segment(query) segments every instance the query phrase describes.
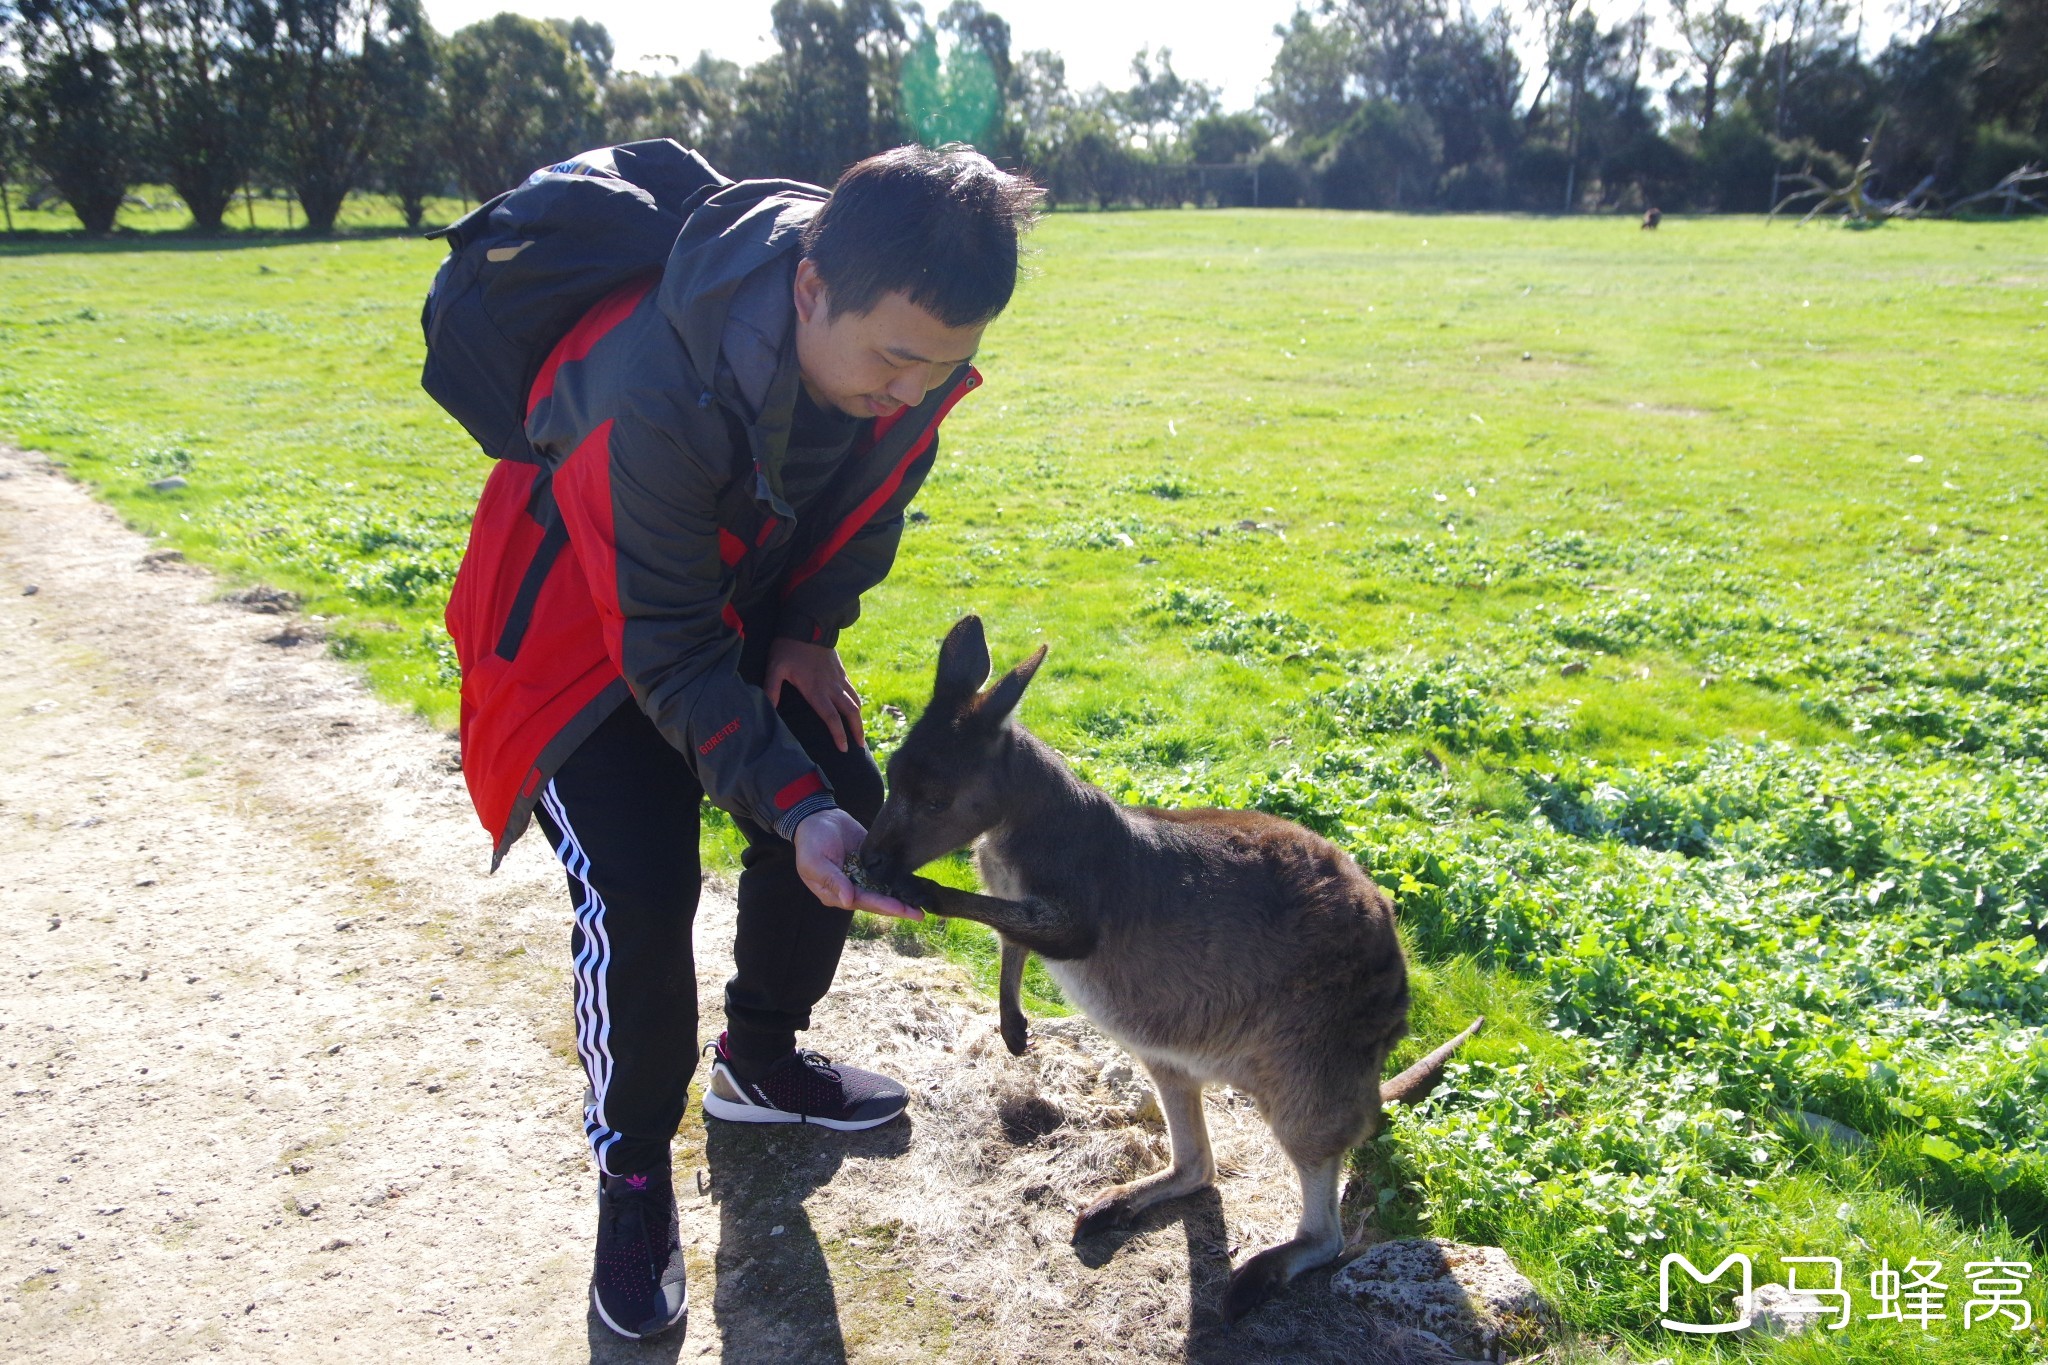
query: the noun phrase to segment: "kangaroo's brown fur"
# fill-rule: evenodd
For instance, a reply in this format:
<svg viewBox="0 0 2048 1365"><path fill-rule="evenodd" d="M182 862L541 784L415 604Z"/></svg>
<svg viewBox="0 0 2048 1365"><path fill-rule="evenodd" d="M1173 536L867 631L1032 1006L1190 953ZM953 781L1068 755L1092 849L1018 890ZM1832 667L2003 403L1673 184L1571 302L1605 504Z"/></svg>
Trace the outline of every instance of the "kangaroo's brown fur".
<svg viewBox="0 0 2048 1365"><path fill-rule="evenodd" d="M942 647L933 701L888 762L889 796L862 850L867 877L933 912L988 923L1002 935L1000 1027L1012 1052L1024 1052L1028 1029L1017 1000L1026 953L1037 951L1068 1000L1141 1060L1154 1078L1171 1143L1172 1164L1162 1173L1103 1191L1077 1218L1076 1237L1129 1221L1139 1210L1212 1184L1216 1172L1200 1098L1205 1083L1221 1082L1253 1097L1302 1181L1303 1215L1294 1239L1256 1254L1233 1274L1221 1310L1233 1320L1300 1272L1331 1261L1340 1249L1339 1182L1345 1153L1379 1129L1384 1102L1414 1102L1433 1086L1451 1052L1480 1022L1384 1086L1379 1078L1390 1052L1407 1031L1408 979L1389 898L1342 850L1300 826L1259 813L1123 807L1077 777L1051 749L1008 718L1045 655L1044 647L982 694L990 662L980 622L970 615L955 626ZM925 862L975 841L985 895L957 891L912 875Z"/></svg>

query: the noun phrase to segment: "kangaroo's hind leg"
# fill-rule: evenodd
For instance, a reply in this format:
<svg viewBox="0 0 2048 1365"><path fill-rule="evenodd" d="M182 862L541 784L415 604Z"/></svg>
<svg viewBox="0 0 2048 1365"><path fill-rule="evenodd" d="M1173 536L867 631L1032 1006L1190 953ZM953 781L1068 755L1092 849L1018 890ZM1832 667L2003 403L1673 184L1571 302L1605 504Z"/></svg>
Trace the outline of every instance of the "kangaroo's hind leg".
<svg viewBox="0 0 2048 1365"><path fill-rule="evenodd" d="M1074 1235L1077 1239L1129 1222L1141 1211L1157 1203L1194 1192L1214 1183L1215 1164L1201 1098L1202 1084L1187 1072L1159 1063L1148 1063L1168 1130L1173 1161L1168 1169L1147 1178L1107 1189L1077 1217Z"/></svg>
<svg viewBox="0 0 2048 1365"><path fill-rule="evenodd" d="M1301 1273L1334 1260L1343 1247L1338 1191L1344 1152L1340 1151L1305 1162L1296 1160L1303 1201L1303 1214L1294 1239L1258 1253L1233 1273L1220 1310L1225 1323L1234 1322Z"/></svg>
<svg viewBox="0 0 2048 1365"><path fill-rule="evenodd" d="M1369 1051L1363 1076L1327 1076L1320 1085L1310 1077L1299 1077L1280 1102L1261 1104L1270 1129L1296 1169L1302 1194L1302 1216L1293 1239L1255 1254L1233 1273L1220 1310L1225 1323L1234 1322L1303 1272L1330 1263L1344 1246L1340 1207L1340 1185L1343 1162L1349 1149L1378 1131L1384 1121L1377 1081L1388 1047L1389 1043Z"/></svg>

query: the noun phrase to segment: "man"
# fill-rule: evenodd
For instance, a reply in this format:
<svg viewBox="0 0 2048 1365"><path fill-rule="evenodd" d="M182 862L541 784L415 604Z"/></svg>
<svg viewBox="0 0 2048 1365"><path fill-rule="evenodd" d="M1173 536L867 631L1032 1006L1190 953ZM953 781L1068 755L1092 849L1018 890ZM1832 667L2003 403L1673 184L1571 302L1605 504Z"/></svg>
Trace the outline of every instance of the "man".
<svg viewBox="0 0 2048 1365"><path fill-rule="evenodd" d="M500 461L484 490L447 616L463 667L463 768L500 856L536 816L569 876L577 1043L589 1084L583 1118L601 1182L591 1299L608 1327L627 1338L662 1332L684 1318L687 1300L668 1158L698 1051L691 925L699 889L698 806L705 797L732 813L745 838L732 976L703 1103L712 1119L864 1129L897 1117L907 1101L896 1081L797 1049L796 1036L831 983L853 908L915 918L915 909L853 885L841 870L882 801L882 779L864 746L859 699L834 648L865 593L889 572L907 506L933 465L939 421L980 379L970 365L984 327L1008 304L1037 191L970 150L905 147L854 165L831 193L785 180L725 185L692 213L663 270L598 302L553 350L529 394L526 433L541 462Z"/></svg>

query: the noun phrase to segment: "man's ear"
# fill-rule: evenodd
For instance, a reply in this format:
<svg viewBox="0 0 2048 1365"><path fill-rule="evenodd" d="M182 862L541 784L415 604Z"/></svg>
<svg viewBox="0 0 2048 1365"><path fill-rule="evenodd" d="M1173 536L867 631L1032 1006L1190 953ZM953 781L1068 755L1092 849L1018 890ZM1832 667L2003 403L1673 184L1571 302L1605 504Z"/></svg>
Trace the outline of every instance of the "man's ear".
<svg viewBox="0 0 2048 1365"><path fill-rule="evenodd" d="M932 705L951 711L960 711L972 702L989 673L991 665L982 624L978 616L970 614L958 620L942 644L938 662Z"/></svg>
<svg viewBox="0 0 2048 1365"><path fill-rule="evenodd" d="M1048 652L1048 647L1042 643L1031 656L1004 675L975 706L974 717L976 724L991 730L1001 725L1014 709Z"/></svg>
<svg viewBox="0 0 2048 1365"><path fill-rule="evenodd" d="M825 320L829 310L825 293L824 282L813 261L803 257L797 264L793 294L795 309L800 320L806 324Z"/></svg>

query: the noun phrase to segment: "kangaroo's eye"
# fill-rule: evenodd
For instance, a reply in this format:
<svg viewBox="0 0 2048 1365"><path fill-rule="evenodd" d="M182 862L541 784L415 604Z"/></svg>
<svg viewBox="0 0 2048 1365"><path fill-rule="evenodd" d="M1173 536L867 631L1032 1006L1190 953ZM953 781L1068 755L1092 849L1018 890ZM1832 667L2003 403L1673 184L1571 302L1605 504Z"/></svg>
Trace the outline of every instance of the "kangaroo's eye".
<svg viewBox="0 0 2048 1365"><path fill-rule="evenodd" d="M950 801L944 797L925 799L919 803L921 809L927 813L934 814L942 813L950 806Z"/></svg>

